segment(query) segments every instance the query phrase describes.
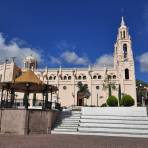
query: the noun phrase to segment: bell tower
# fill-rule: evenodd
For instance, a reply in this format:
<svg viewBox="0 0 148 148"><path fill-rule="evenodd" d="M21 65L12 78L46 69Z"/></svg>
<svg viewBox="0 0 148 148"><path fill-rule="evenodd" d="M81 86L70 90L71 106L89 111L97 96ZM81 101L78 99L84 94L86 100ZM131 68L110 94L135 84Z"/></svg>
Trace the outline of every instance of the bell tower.
<svg viewBox="0 0 148 148"><path fill-rule="evenodd" d="M123 16L121 22L118 32L117 39L115 44L114 55L114 67L117 71L117 75L119 79L123 95L124 94L128 94L132 96L135 100L135 105L137 104L136 93L136 87L135 70L133 55L132 44L131 38L129 34L128 28L125 23Z"/></svg>

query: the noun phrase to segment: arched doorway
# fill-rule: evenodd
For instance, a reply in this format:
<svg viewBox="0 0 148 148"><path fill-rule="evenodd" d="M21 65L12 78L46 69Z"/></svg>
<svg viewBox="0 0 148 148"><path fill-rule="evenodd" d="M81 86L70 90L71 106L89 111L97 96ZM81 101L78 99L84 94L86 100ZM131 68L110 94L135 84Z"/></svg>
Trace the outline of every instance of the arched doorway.
<svg viewBox="0 0 148 148"><path fill-rule="evenodd" d="M84 106L84 97L81 93L77 93L77 106Z"/></svg>

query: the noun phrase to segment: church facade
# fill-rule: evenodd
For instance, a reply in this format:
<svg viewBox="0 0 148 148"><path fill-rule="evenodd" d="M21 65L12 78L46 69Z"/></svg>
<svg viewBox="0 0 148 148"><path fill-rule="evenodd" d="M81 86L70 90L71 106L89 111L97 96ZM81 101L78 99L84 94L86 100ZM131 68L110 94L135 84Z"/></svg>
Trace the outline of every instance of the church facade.
<svg viewBox="0 0 148 148"><path fill-rule="evenodd" d="M55 68L37 69L37 61L33 56L29 56L25 58L24 63L24 68L22 68L22 71L26 71L28 69L33 69L36 75L44 82L58 87L57 93L53 94L52 101L61 103L61 105L66 107L74 105L83 106L83 105L92 106L100 106L105 103L109 95L108 90L108 86L111 85L111 93L118 98L119 87L120 87L122 95L127 94L133 97L135 101L135 105L137 105L136 90L135 68L134 63L133 55L132 44L131 38L129 34L128 28L125 23L123 17L121 23L121 24L118 30L117 40L114 46L114 65L112 68L108 68L103 65L102 64L102 68L96 68L89 66L86 68ZM77 97L78 88L77 86L78 82L82 82L83 84L87 84L91 95L88 99L82 99ZM5 72L5 79L8 78L10 79L12 76L12 80L15 76L11 73L10 67L9 70L10 72L7 72L6 63L5 67L6 71ZM1 65L0 74L1 81L3 81L4 74L3 65ZM40 100L43 98L39 94L36 99ZM22 95L18 94L18 100L21 100ZM16 76L18 72L15 72ZM49 100L51 99L49 94ZM13 62L12 64L14 69Z"/></svg>

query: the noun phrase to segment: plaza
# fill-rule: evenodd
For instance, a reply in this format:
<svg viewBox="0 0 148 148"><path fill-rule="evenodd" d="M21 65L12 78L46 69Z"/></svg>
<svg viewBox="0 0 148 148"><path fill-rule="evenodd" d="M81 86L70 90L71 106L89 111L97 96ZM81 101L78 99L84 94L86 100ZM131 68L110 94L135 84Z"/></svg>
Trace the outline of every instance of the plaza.
<svg viewBox="0 0 148 148"><path fill-rule="evenodd" d="M4 136L0 135L0 147L3 148L19 148L17 147L26 148L30 148L34 147L39 148L43 147L46 148L59 148L57 147L66 148L91 148L89 147L94 148L146 148L148 144L148 143L147 139L143 138L137 138L115 137L95 136L90 136L82 135L84 136L78 135L40 135L20 136Z"/></svg>

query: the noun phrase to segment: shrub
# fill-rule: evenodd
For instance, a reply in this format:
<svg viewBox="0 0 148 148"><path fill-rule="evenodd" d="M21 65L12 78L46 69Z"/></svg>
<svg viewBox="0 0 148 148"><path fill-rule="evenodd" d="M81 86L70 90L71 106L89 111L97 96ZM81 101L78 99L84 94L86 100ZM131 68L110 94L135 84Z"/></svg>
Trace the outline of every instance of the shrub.
<svg viewBox="0 0 148 148"><path fill-rule="evenodd" d="M100 106L103 107L107 107L107 105L108 104L104 103Z"/></svg>
<svg viewBox="0 0 148 148"><path fill-rule="evenodd" d="M114 96L109 96L107 100L107 105L109 105L111 107L118 106L118 101L116 97Z"/></svg>
<svg viewBox="0 0 148 148"><path fill-rule="evenodd" d="M133 98L129 95L126 95L122 97L121 101L121 105L124 106L133 106L134 104L135 103Z"/></svg>

